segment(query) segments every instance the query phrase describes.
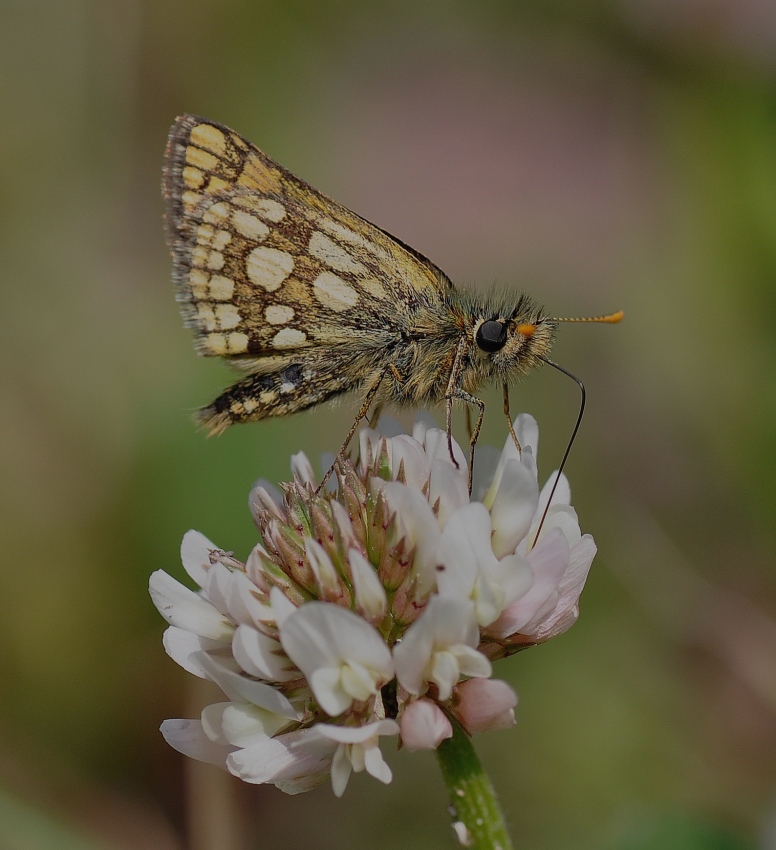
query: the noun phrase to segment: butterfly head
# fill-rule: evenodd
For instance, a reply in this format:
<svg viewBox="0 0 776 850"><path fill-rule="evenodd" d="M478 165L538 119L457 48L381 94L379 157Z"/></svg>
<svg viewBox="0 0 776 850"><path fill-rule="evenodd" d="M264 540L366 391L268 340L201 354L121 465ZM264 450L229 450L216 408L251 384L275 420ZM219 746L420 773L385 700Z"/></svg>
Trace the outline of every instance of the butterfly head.
<svg viewBox="0 0 776 850"><path fill-rule="evenodd" d="M476 322L472 329L472 346L486 366L491 375L507 381L512 377L519 377L538 365L540 357L548 355L554 339L555 324L551 320L537 316L511 315L495 314Z"/></svg>

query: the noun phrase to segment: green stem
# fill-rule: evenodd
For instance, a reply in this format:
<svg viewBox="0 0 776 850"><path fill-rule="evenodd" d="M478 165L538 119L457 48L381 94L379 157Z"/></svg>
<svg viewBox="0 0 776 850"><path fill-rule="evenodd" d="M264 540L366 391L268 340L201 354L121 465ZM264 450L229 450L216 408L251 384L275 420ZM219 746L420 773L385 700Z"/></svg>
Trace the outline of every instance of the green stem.
<svg viewBox="0 0 776 850"><path fill-rule="evenodd" d="M452 737L442 742L436 751L443 776L450 795L453 823L459 842L470 850L514 850L494 789L477 756L469 736L457 722L451 719L454 731Z"/></svg>

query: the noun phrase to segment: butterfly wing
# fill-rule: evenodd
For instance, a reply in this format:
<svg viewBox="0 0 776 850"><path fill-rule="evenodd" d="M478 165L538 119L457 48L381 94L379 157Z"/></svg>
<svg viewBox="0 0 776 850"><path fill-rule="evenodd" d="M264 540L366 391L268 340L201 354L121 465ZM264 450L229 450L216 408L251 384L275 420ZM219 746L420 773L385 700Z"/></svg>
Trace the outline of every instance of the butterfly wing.
<svg viewBox="0 0 776 850"><path fill-rule="evenodd" d="M290 351L339 345L382 346L397 334L414 311L440 301L450 286L446 276L429 261L288 172L245 139L225 126L186 114L171 129L167 149L163 188L167 206L167 231L174 262L174 277L185 320L195 329L200 352L234 359L250 370L267 368L256 360L285 358Z"/></svg>

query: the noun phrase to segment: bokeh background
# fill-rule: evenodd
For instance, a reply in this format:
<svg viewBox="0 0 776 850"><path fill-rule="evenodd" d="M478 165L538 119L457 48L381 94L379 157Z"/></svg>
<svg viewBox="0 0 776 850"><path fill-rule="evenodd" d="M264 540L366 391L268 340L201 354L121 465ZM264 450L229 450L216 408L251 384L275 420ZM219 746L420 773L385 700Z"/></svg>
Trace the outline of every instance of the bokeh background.
<svg viewBox="0 0 776 850"><path fill-rule="evenodd" d="M479 739L520 847L526 850L771 850L776 847L776 530L776 7L771 0L524 0L519 3L206 0L1 0L0 5L0 553L0 848L98 850L453 847L442 784L431 754L397 754L390 787L358 775L339 802L326 785L300 798L242 785L212 768L189 764L165 746L157 729L166 717L194 716L203 698L161 649L164 624L147 597L148 575L160 567L183 579L177 546L190 526L243 557L257 540L245 499L255 477L286 478L290 453L303 449L313 458L338 445L356 402L203 438L189 418L231 378L224 365L196 357L174 303L161 221L160 172L167 129L178 113L192 111L231 125L303 178L430 256L461 286L507 285L533 292L554 315L592 315L623 308L622 326L562 326L554 357L588 384L589 409L568 468L582 524L600 543L578 624L566 636L501 663L499 671L520 693L517 728ZM513 409L534 412L542 428L541 472L556 467L577 412L575 385L545 368L513 393ZM483 442L501 445L505 436L497 393L490 393Z"/></svg>

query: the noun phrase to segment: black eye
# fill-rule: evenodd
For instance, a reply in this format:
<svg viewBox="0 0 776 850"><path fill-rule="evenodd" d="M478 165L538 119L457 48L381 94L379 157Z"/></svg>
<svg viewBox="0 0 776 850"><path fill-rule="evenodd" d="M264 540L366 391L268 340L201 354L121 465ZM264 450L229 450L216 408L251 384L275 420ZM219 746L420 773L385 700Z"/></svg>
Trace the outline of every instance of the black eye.
<svg viewBox="0 0 776 850"><path fill-rule="evenodd" d="M505 346L507 339L507 331L506 324L495 320L489 320L482 323L479 327L476 334L476 342L479 348L487 352L494 352L499 350Z"/></svg>

